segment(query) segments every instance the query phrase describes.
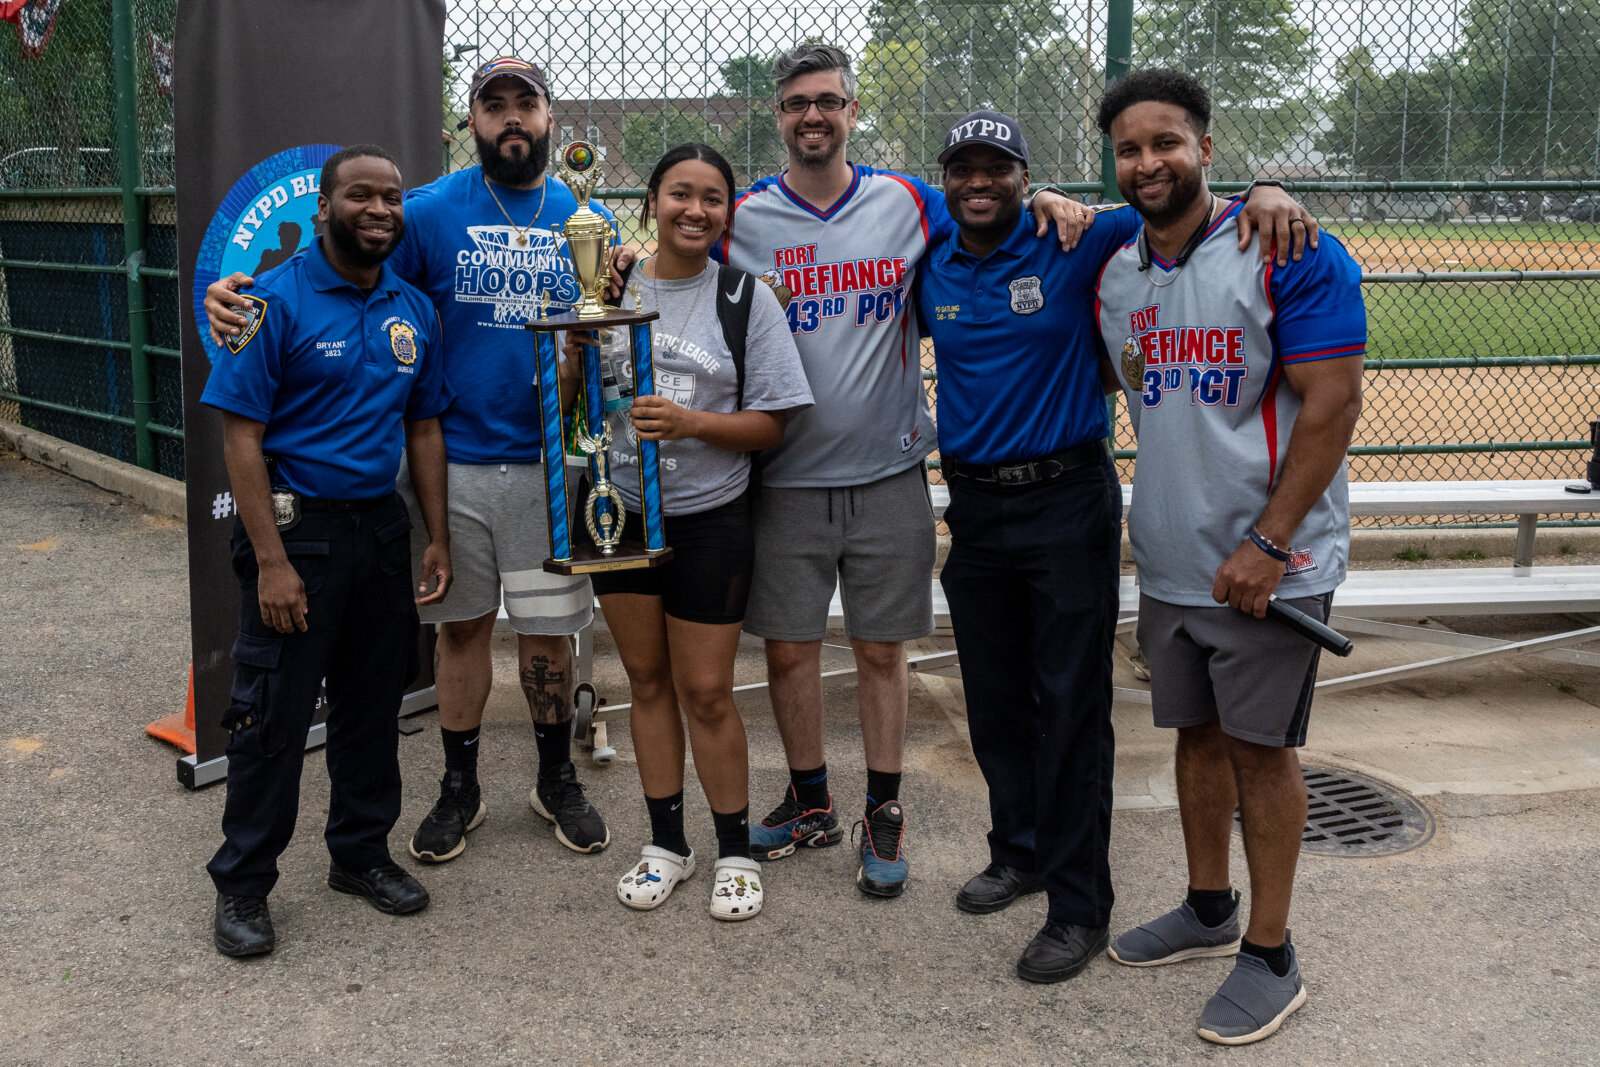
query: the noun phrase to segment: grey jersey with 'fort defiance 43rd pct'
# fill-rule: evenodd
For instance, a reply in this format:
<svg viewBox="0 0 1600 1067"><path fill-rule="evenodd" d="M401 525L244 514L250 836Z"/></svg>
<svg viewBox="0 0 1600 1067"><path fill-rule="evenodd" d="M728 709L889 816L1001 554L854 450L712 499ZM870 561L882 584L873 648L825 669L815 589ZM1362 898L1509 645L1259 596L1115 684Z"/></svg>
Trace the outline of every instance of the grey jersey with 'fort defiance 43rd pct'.
<svg viewBox="0 0 1600 1067"><path fill-rule="evenodd" d="M772 275L793 294L786 311L816 405L790 418L782 445L763 455L762 483L775 487L840 487L874 482L918 464L937 446L920 364L921 337L909 300L917 266L930 244L954 229L942 194L918 179L856 165L849 189L826 210L818 210L789 189L782 175L762 180L736 202L728 233L718 250L723 261L758 276Z"/></svg>
<svg viewBox="0 0 1600 1067"><path fill-rule="evenodd" d="M1187 263L1177 268L1152 254L1150 266L1141 272L1140 235L1117 251L1106 264L1096 289L1100 331L1130 410L1138 441L1133 500L1127 521L1142 592L1163 602L1184 606L1217 606L1211 594L1217 568L1245 541L1279 481L1302 401L1285 377L1283 366L1337 358L1363 358L1367 324L1360 291L1360 269L1336 238L1324 233L1319 247L1283 268L1262 262L1252 249L1238 250L1229 221L1241 210L1236 203L1215 220ZM1292 555L1277 593L1288 599L1333 591L1345 578L1349 545L1348 479L1343 464L1285 547Z"/></svg>

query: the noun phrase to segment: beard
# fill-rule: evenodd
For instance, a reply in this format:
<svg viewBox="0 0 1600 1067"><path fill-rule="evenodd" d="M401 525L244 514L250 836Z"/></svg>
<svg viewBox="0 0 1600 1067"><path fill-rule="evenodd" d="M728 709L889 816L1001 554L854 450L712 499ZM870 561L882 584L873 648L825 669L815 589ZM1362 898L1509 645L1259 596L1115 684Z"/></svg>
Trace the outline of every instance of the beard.
<svg viewBox="0 0 1600 1067"><path fill-rule="evenodd" d="M1126 199L1148 222L1160 226L1168 225L1182 218L1200 196L1205 187L1204 173L1200 167L1182 172L1174 172L1172 190L1160 201L1152 201L1140 196L1135 185L1130 182L1130 187L1118 187Z"/></svg>
<svg viewBox="0 0 1600 1067"><path fill-rule="evenodd" d="M519 132L506 131L496 143L475 133L474 138L479 159L485 175L496 183L514 187L525 186L537 181L544 173L549 159L550 135L549 130L541 137L535 138L525 131ZM527 137L530 143L527 152L519 157L502 153L499 147L513 137Z"/></svg>
<svg viewBox="0 0 1600 1067"><path fill-rule="evenodd" d="M793 164L801 169L812 170L827 170L844 149L844 145L836 138L819 149L806 149L798 139L798 132L796 138L796 145L790 154Z"/></svg>
<svg viewBox="0 0 1600 1067"><path fill-rule="evenodd" d="M360 267L374 267L384 262L399 244L404 231L403 219L396 219L390 238L382 246L375 247L365 242L356 228L343 221L339 216L330 211L325 222L325 234L350 262Z"/></svg>

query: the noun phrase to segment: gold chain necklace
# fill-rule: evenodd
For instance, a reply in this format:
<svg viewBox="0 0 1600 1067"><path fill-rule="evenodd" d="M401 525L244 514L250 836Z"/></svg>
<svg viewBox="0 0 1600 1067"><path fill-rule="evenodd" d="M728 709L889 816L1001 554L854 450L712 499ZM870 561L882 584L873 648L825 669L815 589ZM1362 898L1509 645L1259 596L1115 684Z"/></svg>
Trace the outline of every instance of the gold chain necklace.
<svg viewBox="0 0 1600 1067"><path fill-rule="evenodd" d="M518 227L499 199L486 175L481 175L486 188L507 222L517 233L516 243L520 246L525 248L528 244L527 232L539 218L544 205L549 183L547 178L541 185L541 195L538 207L534 215L526 227Z"/></svg>

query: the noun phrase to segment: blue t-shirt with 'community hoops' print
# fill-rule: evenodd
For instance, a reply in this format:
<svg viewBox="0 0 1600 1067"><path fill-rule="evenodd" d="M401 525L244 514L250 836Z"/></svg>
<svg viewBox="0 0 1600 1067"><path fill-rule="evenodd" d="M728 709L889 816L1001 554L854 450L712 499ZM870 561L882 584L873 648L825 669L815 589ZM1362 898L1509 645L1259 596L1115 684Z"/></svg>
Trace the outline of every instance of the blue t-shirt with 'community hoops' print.
<svg viewBox="0 0 1600 1067"><path fill-rule="evenodd" d="M563 224L578 208L571 190L554 176L546 176L543 189L517 190L495 184L492 194L478 165L452 173L410 192L405 199L406 234L388 264L402 278L424 291L432 301L441 322L445 373L457 399L441 419L448 460L456 464L537 463L543 454L534 339L523 325L537 315L543 293L550 292L549 314L565 313L579 299L578 287L567 266L565 240L552 228ZM590 208L611 220L611 212L592 200Z"/></svg>

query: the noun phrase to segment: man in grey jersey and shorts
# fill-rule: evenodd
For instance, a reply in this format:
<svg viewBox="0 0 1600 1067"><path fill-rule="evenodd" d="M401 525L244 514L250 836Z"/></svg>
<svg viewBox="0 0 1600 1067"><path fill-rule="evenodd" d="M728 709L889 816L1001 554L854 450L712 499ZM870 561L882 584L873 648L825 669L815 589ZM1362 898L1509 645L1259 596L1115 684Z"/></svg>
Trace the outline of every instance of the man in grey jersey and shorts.
<svg viewBox="0 0 1600 1067"><path fill-rule="evenodd" d="M1204 175L1211 158L1210 100L1199 82L1172 70L1132 72L1107 88L1098 123L1110 136L1120 190L1143 218L1142 230L1108 260L1096 289L1099 325L1113 377L1126 396L1139 446L1128 528L1140 579L1139 642L1149 662L1155 724L1176 730L1176 777L1188 871L1188 892L1179 907L1122 935L1108 949L1113 960L1144 968L1196 958L1238 956L1233 970L1202 1010L1197 1032L1205 1040L1234 1046L1268 1038L1307 998L1287 924L1307 800L1296 749L1304 744L1318 657L1316 645L1263 617L1273 595L1324 622L1348 561L1349 520L1345 457L1359 411L1366 326L1358 266L1332 235L1281 268L1240 253L1220 230L1239 207L1211 194ZM1251 889L1248 926L1241 930L1239 896L1230 886L1229 853L1234 809L1240 812Z"/></svg>
<svg viewBox="0 0 1600 1067"><path fill-rule="evenodd" d="M863 892L884 898L900 895L908 874L899 791L909 688L904 643L932 632L932 571L937 546L923 460L935 447L933 424L921 378L919 329L907 304L918 263L934 240L955 230L941 193L915 178L848 163L844 153L859 108L849 59L833 46L802 43L774 62L777 122L789 155L785 172L758 182L737 201L720 251L722 260L758 276L775 273L792 295L786 309L816 405L790 419L783 444L763 456L761 493L755 509L756 563L744 629L765 639L771 698L791 773L781 805L750 829L752 855L767 860L842 841L843 830L834 811L823 750L820 657L834 585L840 587L846 633L855 654L867 780L856 882ZM1091 213L1053 192L1039 196L1040 233L1053 221L1064 247L1074 243Z"/></svg>

